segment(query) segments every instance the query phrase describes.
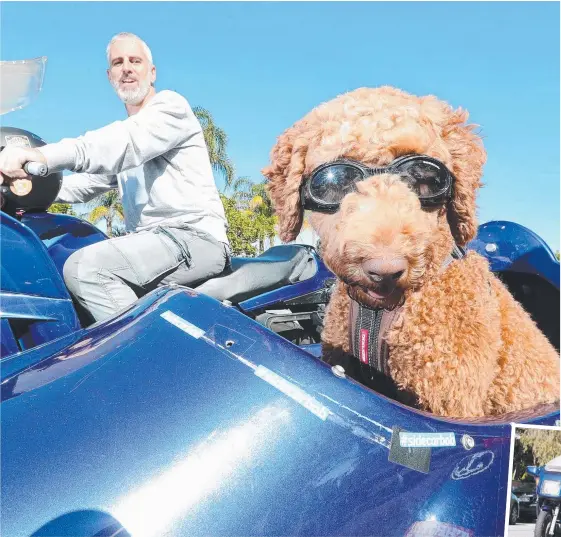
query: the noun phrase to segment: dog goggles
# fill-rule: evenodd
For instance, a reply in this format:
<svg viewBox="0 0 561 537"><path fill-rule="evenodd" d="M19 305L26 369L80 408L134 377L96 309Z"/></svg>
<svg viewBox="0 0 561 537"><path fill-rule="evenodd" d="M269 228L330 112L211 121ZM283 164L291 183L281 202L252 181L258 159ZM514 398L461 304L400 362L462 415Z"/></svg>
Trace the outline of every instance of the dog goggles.
<svg viewBox="0 0 561 537"><path fill-rule="evenodd" d="M370 168L359 162L347 159L340 159L319 166L304 180L301 193L301 197L303 208L313 211L327 213L333 213L337 211L343 199L347 194L356 190L356 183L373 175L388 174L395 174L401 176L402 180L416 193L423 207L430 207L446 203L451 198L454 177L445 165L437 159L423 155L412 154L399 157L386 167Z"/></svg>

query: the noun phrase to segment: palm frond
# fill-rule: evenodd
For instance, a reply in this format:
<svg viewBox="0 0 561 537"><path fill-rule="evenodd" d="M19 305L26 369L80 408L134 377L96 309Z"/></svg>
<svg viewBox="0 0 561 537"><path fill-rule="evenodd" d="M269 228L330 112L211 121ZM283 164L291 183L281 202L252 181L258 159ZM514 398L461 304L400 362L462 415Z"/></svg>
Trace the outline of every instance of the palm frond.
<svg viewBox="0 0 561 537"><path fill-rule="evenodd" d="M231 183L235 174L235 169L233 164L230 160L226 158L227 159L216 159L215 162L211 162L213 169L218 172L222 174L226 187L228 187Z"/></svg>
<svg viewBox="0 0 561 537"><path fill-rule="evenodd" d="M227 154L227 149L228 137L225 131L221 128L217 126L211 113L203 107L195 106L193 110L201 125L209 157L213 170L223 176L226 186L229 186L233 180L235 175L235 169L233 164Z"/></svg>
<svg viewBox="0 0 561 537"><path fill-rule="evenodd" d="M213 134L218 146L219 147L225 151L229 138L224 130L218 127L215 127Z"/></svg>
<svg viewBox="0 0 561 537"><path fill-rule="evenodd" d="M93 209L98 206L111 207L115 203L120 202L120 197L119 193L117 189L112 189L97 196L87 203L85 204L87 208Z"/></svg>
<svg viewBox="0 0 561 537"><path fill-rule="evenodd" d="M124 221L125 217L124 215L124 211L123 207L121 203L117 203L113 208L115 213L121 221Z"/></svg>
<svg viewBox="0 0 561 537"><path fill-rule="evenodd" d="M95 225L96 224L107 216L110 210L104 206L100 205L95 207L91 212L87 214L86 219L91 223Z"/></svg>
<svg viewBox="0 0 561 537"><path fill-rule="evenodd" d="M254 183L246 176L239 177L232 183L231 183L230 187L233 193L240 192L245 192L249 193Z"/></svg>

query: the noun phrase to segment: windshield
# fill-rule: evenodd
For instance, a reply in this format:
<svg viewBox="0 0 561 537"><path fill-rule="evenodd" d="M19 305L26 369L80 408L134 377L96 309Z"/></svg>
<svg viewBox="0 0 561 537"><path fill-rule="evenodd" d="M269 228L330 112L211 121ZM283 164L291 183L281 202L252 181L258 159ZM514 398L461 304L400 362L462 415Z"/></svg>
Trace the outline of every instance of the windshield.
<svg viewBox="0 0 561 537"><path fill-rule="evenodd" d="M47 58L44 56L28 60L8 61L0 61L0 115L25 107L34 99L41 90L43 82Z"/></svg>

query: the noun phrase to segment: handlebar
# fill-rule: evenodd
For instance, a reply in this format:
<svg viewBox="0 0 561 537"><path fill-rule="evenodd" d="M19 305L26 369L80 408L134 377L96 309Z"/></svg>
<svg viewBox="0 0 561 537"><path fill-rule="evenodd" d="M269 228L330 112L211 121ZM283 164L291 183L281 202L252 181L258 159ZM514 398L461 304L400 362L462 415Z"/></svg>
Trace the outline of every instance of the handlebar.
<svg viewBox="0 0 561 537"><path fill-rule="evenodd" d="M11 192L18 196L25 196L32 190L32 182L28 179L17 179L12 181L9 186L4 184L0 186L0 195L5 195ZM23 168L26 173L32 176L39 176L43 177L49 174L47 165L39 162L30 161L25 163Z"/></svg>
<svg viewBox="0 0 561 537"><path fill-rule="evenodd" d="M46 176L48 173L48 169L47 165L39 162L29 161L24 166L24 171L30 175L37 176Z"/></svg>

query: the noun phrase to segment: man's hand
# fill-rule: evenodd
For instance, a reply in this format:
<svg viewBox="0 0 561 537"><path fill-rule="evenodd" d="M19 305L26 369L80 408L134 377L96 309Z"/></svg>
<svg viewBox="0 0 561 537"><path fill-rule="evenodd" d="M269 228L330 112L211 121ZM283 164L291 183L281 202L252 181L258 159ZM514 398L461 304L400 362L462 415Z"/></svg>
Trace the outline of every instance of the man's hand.
<svg viewBox="0 0 561 537"><path fill-rule="evenodd" d="M0 153L0 184L7 180L9 182L15 179L26 179L30 176L24 171L23 167L26 163L31 161L40 162L46 164L46 160L43 154L37 149L14 146L6 146Z"/></svg>

